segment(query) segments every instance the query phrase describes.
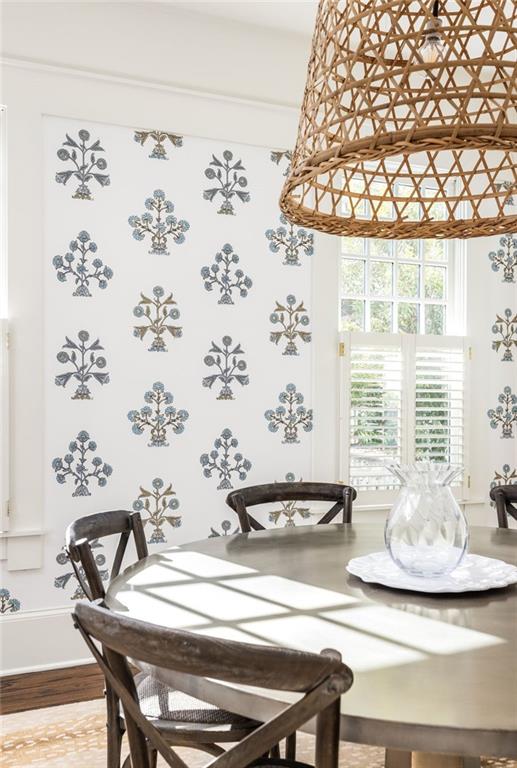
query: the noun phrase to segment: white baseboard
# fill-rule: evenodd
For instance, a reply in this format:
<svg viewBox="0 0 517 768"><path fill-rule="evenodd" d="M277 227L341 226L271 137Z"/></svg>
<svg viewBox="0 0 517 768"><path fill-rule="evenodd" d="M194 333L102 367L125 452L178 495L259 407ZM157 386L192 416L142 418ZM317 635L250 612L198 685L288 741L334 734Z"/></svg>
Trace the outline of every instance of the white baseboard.
<svg viewBox="0 0 517 768"><path fill-rule="evenodd" d="M71 608L65 608L36 611L28 611L7 615L2 618L0 629L1 636L0 647L0 676L49 670L91 663L94 662L78 631L74 628L71 617Z"/></svg>

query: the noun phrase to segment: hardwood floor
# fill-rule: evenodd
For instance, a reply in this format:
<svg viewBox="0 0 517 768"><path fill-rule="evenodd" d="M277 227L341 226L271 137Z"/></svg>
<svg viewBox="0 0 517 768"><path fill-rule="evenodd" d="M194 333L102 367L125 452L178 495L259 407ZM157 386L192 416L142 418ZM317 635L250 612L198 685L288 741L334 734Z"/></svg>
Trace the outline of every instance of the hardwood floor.
<svg viewBox="0 0 517 768"><path fill-rule="evenodd" d="M7 676L0 679L0 714L4 715L23 711L92 700L103 697L104 679L96 663L54 670Z"/></svg>

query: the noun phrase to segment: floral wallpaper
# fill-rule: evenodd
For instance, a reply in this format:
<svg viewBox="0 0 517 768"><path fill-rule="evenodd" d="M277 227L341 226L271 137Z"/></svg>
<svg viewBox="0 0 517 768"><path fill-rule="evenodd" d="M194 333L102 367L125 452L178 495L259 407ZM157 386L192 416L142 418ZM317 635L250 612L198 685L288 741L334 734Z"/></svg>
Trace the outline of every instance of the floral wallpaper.
<svg viewBox="0 0 517 768"><path fill-rule="evenodd" d="M491 238L492 246L488 253L488 265L493 273L487 276L484 311L488 312L493 308L491 332L491 342L492 358L488 376L491 401L486 415L489 423L488 446L489 456L500 461L490 469L489 489L499 485L517 483L517 279L517 238L513 235L506 235L500 238Z"/></svg>
<svg viewBox="0 0 517 768"><path fill-rule="evenodd" d="M45 503L46 522L45 560L37 595L28 586L34 573L11 573L4 595L1 612L63 605L82 594L62 545L65 527L76 517L114 508L139 510L150 551L210 536L230 535L238 529L237 516L224 504L228 491L241 485L282 480L288 472L310 478L312 413L311 390L311 256L317 248L314 233L290 227L281 216L277 202L291 156L287 151L195 138L155 127L125 127L45 117L45 225L43 257L45 261ZM104 579L108 579L113 555L110 541L96 543L94 554ZM294 511L270 520L280 526L293 519Z"/></svg>

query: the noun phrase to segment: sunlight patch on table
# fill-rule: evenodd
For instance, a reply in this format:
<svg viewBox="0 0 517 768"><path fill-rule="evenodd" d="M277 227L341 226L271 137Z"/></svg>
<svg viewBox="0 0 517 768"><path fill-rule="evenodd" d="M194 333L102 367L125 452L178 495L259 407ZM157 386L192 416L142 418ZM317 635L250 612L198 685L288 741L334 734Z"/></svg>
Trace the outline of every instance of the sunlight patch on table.
<svg viewBox="0 0 517 768"><path fill-rule="evenodd" d="M196 583L173 587L167 591L168 596L178 604L187 605L190 609L200 612L209 620L233 621L278 614L285 612L285 609L267 601L233 591L221 585L206 583Z"/></svg>
<svg viewBox="0 0 517 768"><path fill-rule="evenodd" d="M127 582L128 587L142 587L140 586L150 587L160 584L172 584L176 582L183 582L193 578L187 574L179 572L170 566L158 563L153 563L138 571L128 577Z"/></svg>
<svg viewBox="0 0 517 768"><path fill-rule="evenodd" d="M254 569L215 557L191 551L182 550L171 552L167 559L175 566L181 570L202 578L213 578L236 575L243 575L249 573L256 573Z"/></svg>
<svg viewBox="0 0 517 768"><path fill-rule="evenodd" d="M345 605L358 602L357 599L342 593L317 587L305 583L277 576L265 575L239 579L233 579L227 585L268 600L274 600L290 608L301 610L317 610L331 606Z"/></svg>
<svg viewBox="0 0 517 768"><path fill-rule="evenodd" d="M128 613L132 618L174 628L192 628L206 623L206 618L185 608L180 607L171 603L171 588L167 587L157 587L119 590L114 598L108 598L108 606L118 613Z"/></svg>
<svg viewBox="0 0 517 768"><path fill-rule="evenodd" d="M503 642L501 638L474 630L384 606L367 606L326 612L322 616L355 629L366 631L374 635L404 644L432 654L451 654L499 644Z"/></svg>
<svg viewBox="0 0 517 768"><path fill-rule="evenodd" d="M344 626L327 621L322 618L306 616L291 616L266 620L240 623L241 629L251 632L269 642L279 645L318 653L325 648L334 648L342 653L343 661L355 671L364 671L417 662L427 657L418 651L398 645Z"/></svg>

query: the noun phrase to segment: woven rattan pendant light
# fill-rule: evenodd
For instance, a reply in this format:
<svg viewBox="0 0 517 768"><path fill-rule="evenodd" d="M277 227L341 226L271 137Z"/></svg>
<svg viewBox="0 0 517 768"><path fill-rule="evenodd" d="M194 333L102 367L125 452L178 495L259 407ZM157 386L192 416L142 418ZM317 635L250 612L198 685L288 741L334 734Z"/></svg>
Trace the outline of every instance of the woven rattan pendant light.
<svg viewBox="0 0 517 768"><path fill-rule="evenodd" d="M465 238L517 231L517 208L509 203L517 192L517 0L320 0L296 147L281 198L281 208L291 222L334 234L401 239L408 238Z"/></svg>

